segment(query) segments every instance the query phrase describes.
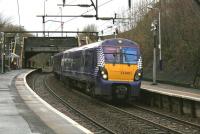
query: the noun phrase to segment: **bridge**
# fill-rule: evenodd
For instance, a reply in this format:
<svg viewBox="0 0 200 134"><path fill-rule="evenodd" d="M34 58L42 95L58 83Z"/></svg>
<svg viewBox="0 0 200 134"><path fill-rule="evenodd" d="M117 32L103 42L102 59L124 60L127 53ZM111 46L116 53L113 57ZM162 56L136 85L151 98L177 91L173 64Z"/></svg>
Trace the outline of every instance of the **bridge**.
<svg viewBox="0 0 200 134"><path fill-rule="evenodd" d="M78 41L76 37L29 37L24 39L24 67L28 67L28 65L29 59L37 54L42 53L51 53L52 55L59 52L63 51L70 48L78 46Z"/></svg>
<svg viewBox="0 0 200 134"><path fill-rule="evenodd" d="M1 56L4 52L4 57L2 61L2 58L0 62L1 64L1 72L5 72L6 63L10 68L12 65L11 57L10 59L9 56L12 52L18 55L17 63L18 61L18 66L25 68L30 67L30 59L34 56L41 53L47 53L51 55L53 55L56 53L69 49L73 47L77 47L79 42L77 37L51 37L48 35L53 34L57 34L61 33L60 31L45 31L45 36L43 37L37 35L39 34L43 34L43 31L2 31L0 35L1 52ZM87 32L77 31L62 31L62 33L69 34L67 33L69 33L78 35ZM88 32L86 33L91 33L96 35L97 36L98 36L98 32Z"/></svg>

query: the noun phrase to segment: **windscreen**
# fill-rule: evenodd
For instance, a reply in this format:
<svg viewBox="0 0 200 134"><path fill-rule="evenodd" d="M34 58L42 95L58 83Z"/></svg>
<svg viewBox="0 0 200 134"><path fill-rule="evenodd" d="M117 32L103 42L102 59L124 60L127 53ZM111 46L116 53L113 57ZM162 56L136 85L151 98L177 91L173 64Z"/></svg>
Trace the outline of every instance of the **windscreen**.
<svg viewBox="0 0 200 134"><path fill-rule="evenodd" d="M128 47L108 47L108 46L103 48L105 58L105 62L108 63L112 63L127 64L136 64L138 59L138 48Z"/></svg>
<svg viewBox="0 0 200 134"><path fill-rule="evenodd" d="M123 63L127 63L132 64L137 63L138 57L138 52L136 51L139 51L135 48L122 48L122 51Z"/></svg>

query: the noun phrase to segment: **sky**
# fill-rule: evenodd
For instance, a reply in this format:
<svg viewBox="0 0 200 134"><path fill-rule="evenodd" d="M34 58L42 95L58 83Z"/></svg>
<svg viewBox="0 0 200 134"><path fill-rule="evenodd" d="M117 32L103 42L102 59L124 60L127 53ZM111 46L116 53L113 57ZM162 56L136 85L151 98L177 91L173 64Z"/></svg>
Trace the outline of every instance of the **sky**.
<svg viewBox="0 0 200 134"><path fill-rule="evenodd" d="M18 0L19 2L20 21L20 25L24 27L26 30L31 31L37 31L35 30L41 31L43 30L42 19L41 17L37 17L37 15L44 15L44 8L45 10L45 14L48 15L61 15L61 10L59 6L56 4L62 4L62 0ZM100 31L112 25L112 21L104 21L98 20L98 21L94 18L78 18L71 20L73 18L63 18L64 26L64 31L77 31L77 29L82 30L86 25L91 24L95 24L97 27L99 32ZM100 9L99 10L99 17L114 17L114 13L118 13L124 9L124 10L128 9L128 0L98 0L98 4L99 6L105 3L108 3L98 8ZM6 18L10 18L11 23L19 26L19 22L17 0L0 0L0 14ZM67 7L62 7L62 14L65 15L79 15L83 13L92 9L94 8L92 7L88 8L74 7L65 6ZM61 29L61 23L59 22L55 22L49 21L45 23L45 30L48 31L60 31ZM90 0L66 0L66 4L91 4ZM61 20L60 18L46 18L46 20L62 21ZM93 11L86 13L91 15L95 15L95 10L91 10ZM139 0L132 0L132 4L133 3ZM95 0L93 0L94 2L95 4ZM112 31L107 31L110 32Z"/></svg>

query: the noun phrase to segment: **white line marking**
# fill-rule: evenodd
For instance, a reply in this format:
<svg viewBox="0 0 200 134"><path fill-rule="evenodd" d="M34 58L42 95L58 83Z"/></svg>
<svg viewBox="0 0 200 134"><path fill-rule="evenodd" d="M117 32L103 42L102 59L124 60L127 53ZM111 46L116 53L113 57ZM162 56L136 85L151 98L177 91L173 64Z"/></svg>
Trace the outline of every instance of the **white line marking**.
<svg viewBox="0 0 200 134"><path fill-rule="evenodd" d="M170 89L158 88L160 89L155 89L143 86L144 87L140 87L143 88L145 90L152 92L159 93L164 95L173 96L186 99L197 101L199 102L200 100L200 98L196 97L189 96L185 94L196 95L193 93L191 93L180 91ZM180 93L182 93L186 95L177 94ZM169 90L167 91L160 91L162 90ZM172 93L168 92L170 91L174 92ZM176 91L177 93L175 93Z"/></svg>
<svg viewBox="0 0 200 134"><path fill-rule="evenodd" d="M34 96L47 107L54 112L60 116L68 121L76 127L84 132L84 133L89 134L93 134L92 132L82 126L78 123L73 120L59 111L55 109L55 108L50 105L36 94L29 86L27 83L26 78L28 74L36 70L32 70L30 71L27 73L26 73L24 77L23 77L25 85Z"/></svg>

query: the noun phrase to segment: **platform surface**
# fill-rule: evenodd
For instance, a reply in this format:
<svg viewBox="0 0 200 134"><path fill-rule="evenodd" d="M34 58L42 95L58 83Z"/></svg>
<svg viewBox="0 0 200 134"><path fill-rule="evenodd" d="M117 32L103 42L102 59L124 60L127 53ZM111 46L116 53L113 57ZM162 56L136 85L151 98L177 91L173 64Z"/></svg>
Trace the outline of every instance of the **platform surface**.
<svg viewBox="0 0 200 134"><path fill-rule="evenodd" d="M80 125L66 116L56 110L49 105L40 98L32 91L31 91L30 87L27 87L27 83L24 80L25 75L32 70L16 70L8 72L4 74L0 74L0 134L56 134L54 133L63 134L79 134L92 133Z"/></svg>
<svg viewBox="0 0 200 134"><path fill-rule="evenodd" d="M200 90L198 89L188 88L177 86L170 85L166 84L157 83L157 85L152 85L152 82L142 81L141 89L142 87L142 89L147 91L161 94L171 96L187 99L200 102Z"/></svg>

